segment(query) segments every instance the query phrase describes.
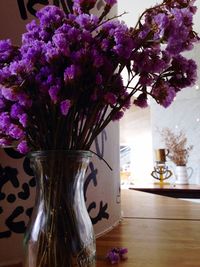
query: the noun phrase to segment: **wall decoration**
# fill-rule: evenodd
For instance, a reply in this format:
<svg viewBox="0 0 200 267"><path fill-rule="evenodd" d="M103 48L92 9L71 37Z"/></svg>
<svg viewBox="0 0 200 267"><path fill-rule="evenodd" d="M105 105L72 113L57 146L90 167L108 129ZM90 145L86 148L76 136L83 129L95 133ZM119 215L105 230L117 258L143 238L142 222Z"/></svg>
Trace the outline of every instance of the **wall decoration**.
<svg viewBox="0 0 200 267"><path fill-rule="evenodd" d="M36 184L30 165L29 159L25 157L18 152L12 148L4 149L5 154L11 158L16 159L23 159L23 170L25 175L28 176L28 181L21 183L18 170L9 166L2 167L0 164L0 200L5 200L10 204L14 203L19 199L25 201L29 199L31 190L34 190ZM9 238L13 232L14 233L21 234L25 232L26 228L26 221L21 221L17 219L22 213L29 217L31 216L33 208L34 203L31 203L31 207L26 207L26 201L23 206L18 206L14 208L8 216L4 220L3 232L0 228L0 238ZM91 217L92 223L95 224L100 220L109 218L108 207L108 203L104 203L102 199L98 204L95 200L88 204L88 212L94 209L96 213L96 216ZM87 202L87 189L90 183L92 183L94 187L98 187L98 170L95 166L93 162L90 162L87 177L85 181L84 190L84 195ZM104 143L107 138L106 131L103 131L100 136L100 142L96 138L95 144L96 152L100 157L104 157ZM19 189L17 194L12 191L7 192L4 187L7 183L11 183L13 187ZM0 218L3 217L3 206L1 206L2 201L0 201Z"/></svg>

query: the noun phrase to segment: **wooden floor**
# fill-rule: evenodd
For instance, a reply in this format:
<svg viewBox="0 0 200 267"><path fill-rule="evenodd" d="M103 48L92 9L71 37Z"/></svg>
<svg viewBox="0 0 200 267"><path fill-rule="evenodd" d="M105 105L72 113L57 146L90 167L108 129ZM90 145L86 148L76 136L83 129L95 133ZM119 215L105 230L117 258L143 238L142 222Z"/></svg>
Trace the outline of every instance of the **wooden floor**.
<svg viewBox="0 0 200 267"><path fill-rule="evenodd" d="M111 231L105 235L97 239L97 256L96 267L101 267L112 266L106 261L105 257L108 251L114 247L128 247L128 259L113 266L122 267L200 267L200 204L151 194L132 190L122 190L122 209L124 217L121 223ZM16 265L11 267L21 267L20 265Z"/></svg>

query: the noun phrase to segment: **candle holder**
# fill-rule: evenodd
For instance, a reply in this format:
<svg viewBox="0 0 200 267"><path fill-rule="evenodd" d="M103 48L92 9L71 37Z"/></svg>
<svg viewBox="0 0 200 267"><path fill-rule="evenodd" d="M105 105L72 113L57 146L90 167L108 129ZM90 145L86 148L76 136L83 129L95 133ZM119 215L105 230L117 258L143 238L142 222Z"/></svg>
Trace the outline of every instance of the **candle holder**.
<svg viewBox="0 0 200 267"><path fill-rule="evenodd" d="M165 163L161 162L156 162L156 167L155 165L154 169L151 173L152 177L160 181L156 183L162 184L166 183L164 181L172 176L172 174L171 170L169 170Z"/></svg>
<svg viewBox="0 0 200 267"><path fill-rule="evenodd" d="M172 171L168 169L168 166L166 166L166 157L169 152L168 150L167 152L167 154L165 149L157 149L155 150L156 164L153 171L151 172L151 176L156 179L160 181L154 183L162 185L165 184L169 184L165 182L164 181L172 176Z"/></svg>

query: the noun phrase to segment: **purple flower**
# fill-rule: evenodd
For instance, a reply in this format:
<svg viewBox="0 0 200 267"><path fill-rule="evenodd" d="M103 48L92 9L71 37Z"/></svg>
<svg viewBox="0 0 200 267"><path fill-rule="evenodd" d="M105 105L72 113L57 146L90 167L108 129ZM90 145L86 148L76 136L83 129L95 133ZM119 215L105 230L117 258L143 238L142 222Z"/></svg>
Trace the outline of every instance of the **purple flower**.
<svg viewBox="0 0 200 267"><path fill-rule="evenodd" d="M103 79L101 74L99 73L97 73L96 78L96 84L99 85L102 83Z"/></svg>
<svg viewBox="0 0 200 267"><path fill-rule="evenodd" d="M6 131L9 126L11 122L10 117L8 112L4 112L0 113L0 133L1 131L1 130Z"/></svg>
<svg viewBox="0 0 200 267"><path fill-rule="evenodd" d="M72 66L66 68L64 72L64 79L65 83L71 82L76 78L74 77L78 76L79 72L79 68L77 66L73 65L70 65Z"/></svg>
<svg viewBox="0 0 200 267"><path fill-rule="evenodd" d="M23 131L18 125L14 124L10 124L10 125L7 130L8 135L12 138L18 140L24 137L24 133Z"/></svg>
<svg viewBox="0 0 200 267"><path fill-rule="evenodd" d="M10 146L11 144L11 142L5 138L0 138L0 146L3 147Z"/></svg>
<svg viewBox="0 0 200 267"><path fill-rule="evenodd" d="M162 81L158 81L153 87L152 92L151 91L152 96L156 99L159 104L166 108L172 103L176 95L176 91L174 87L170 86L171 85L167 82Z"/></svg>
<svg viewBox="0 0 200 267"><path fill-rule="evenodd" d="M11 108L10 114L12 118L16 119L17 117L18 119L21 114L22 116L23 110L22 106L17 103L16 103L12 105Z"/></svg>
<svg viewBox="0 0 200 267"><path fill-rule="evenodd" d="M67 116L68 113L71 106L70 100L67 99L65 100L60 103L60 107L62 115Z"/></svg>
<svg viewBox="0 0 200 267"><path fill-rule="evenodd" d="M63 20L65 17L65 13L59 8L55 6L51 5L45 7L36 13L37 18L41 19L40 20L40 23L42 27L49 28L57 28L62 25Z"/></svg>
<svg viewBox="0 0 200 267"><path fill-rule="evenodd" d="M107 254L106 258L110 261L109 262L112 264L116 264L119 263L120 259L120 257L118 253L111 251Z"/></svg>
<svg viewBox="0 0 200 267"><path fill-rule="evenodd" d="M97 68L101 67L104 63L104 58L96 49L92 49L91 54L93 61L93 66Z"/></svg>
<svg viewBox="0 0 200 267"><path fill-rule="evenodd" d="M77 16L75 20L79 25L82 28L88 30L93 28L93 27L98 25L98 21L99 21L98 17L92 14L91 15L87 14L81 14Z"/></svg>
<svg viewBox="0 0 200 267"><path fill-rule="evenodd" d="M106 257L109 261L111 264L115 264L119 263L120 260L126 260L127 258L128 249L126 248L115 248L111 249L107 254Z"/></svg>
<svg viewBox="0 0 200 267"><path fill-rule="evenodd" d="M17 99L17 95L15 91L14 93L14 90L10 88L2 87L1 88L1 84L0 86L1 92L3 97L8 100L12 101L16 101Z"/></svg>
<svg viewBox="0 0 200 267"><path fill-rule="evenodd" d="M84 12L87 13L88 13L88 11L94 7L96 3L96 0L74 0L73 3L73 8L74 12L79 14Z"/></svg>
<svg viewBox="0 0 200 267"><path fill-rule="evenodd" d="M17 149L20 153L25 154L28 152L29 152L30 149L29 148L26 141L24 140L22 141L18 144Z"/></svg>
<svg viewBox="0 0 200 267"><path fill-rule="evenodd" d="M4 100L0 98L0 111L4 109L6 105L5 101Z"/></svg>
<svg viewBox="0 0 200 267"><path fill-rule="evenodd" d="M0 53L5 52L11 49L12 48L12 44L10 39L5 39L7 40L0 40Z"/></svg>
<svg viewBox="0 0 200 267"><path fill-rule="evenodd" d="M138 99L135 99L133 103L137 106L143 108L149 107L148 106L147 99L147 95L144 93L140 94L137 98Z"/></svg>
<svg viewBox="0 0 200 267"><path fill-rule="evenodd" d="M53 47L52 43L50 47L47 47L47 52L49 52L49 48L52 52L51 53L56 50L55 47L56 46L58 50L60 50L61 51L63 55L68 56L70 55L70 51L69 44L71 40L69 42L67 35L68 34L62 33L58 33L53 36L53 43L56 45L54 46ZM57 51L56 53L59 55L59 54Z"/></svg>
<svg viewBox="0 0 200 267"><path fill-rule="evenodd" d="M184 57L180 55L179 55L175 57L174 57L172 61L170 70L171 70L173 74L170 79L169 82L170 84L176 88L177 88L177 92L178 91L182 88L189 86L194 85L195 82L197 78L197 66L195 62L193 60L189 59L189 60Z"/></svg>
<svg viewBox="0 0 200 267"><path fill-rule="evenodd" d="M119 111L115 113L112 119L114 121L119 120L123 117L124 113L123 111Z"/></svg>
<svg viewBox="0 0 200 267"><path fill-rule="evenodd" d="M28 122L28 118L27 114L23 113L22 115L19 115L19 121L21 125L25 128L26 127Z"/></svg>
<svg viewBox="0 0 200 267"><path fill-rule="evenodd" d="M104 0L107 5L112 6L117 3L117 0Z"/></svg>
<svg viewBox="0 0 200 267"><path fill-rule="evenodd" d="M115 95L112 93L109 92L105 94L104 99L107 104L114 105L115 104L117 99L116 95Z"/></svg>
<svg viewBox="0 0 200 267"><path fill-rule="evenodd" d="M8 39L6 40L0 40L0 65L1 67L1 63L5 63L9 62L12 58L14 55L15 57L16 49L12 46L11 41L12 40Z"/></svg>
<svg viewBox="0 0 200 267"><path fill-rule="evenodd" d="M20 105L24 107L29 108L32 106L32 101L27 94L21 92L17 94L17 99Z"/></svg>
<svg viewBox="0 0 200 267"><path fill-rule="evenodd" d="M52 85L50 89L49 90L49 94L51 98L51 100L54 102L52 103L57 103L58 99L58 95L60 90L60 87L55 85L53 87Z"/></svg>

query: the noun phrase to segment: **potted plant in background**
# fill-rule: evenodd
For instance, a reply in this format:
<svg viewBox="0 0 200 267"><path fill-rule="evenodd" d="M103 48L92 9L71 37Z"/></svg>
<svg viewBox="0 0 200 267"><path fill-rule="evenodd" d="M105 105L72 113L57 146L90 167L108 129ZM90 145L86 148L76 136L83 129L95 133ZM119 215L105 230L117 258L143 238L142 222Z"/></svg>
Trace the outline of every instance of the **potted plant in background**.
<svg viewBox="0 0 200 267"><path fill-rule="evenodd" d="M65 12L55 6L48 6L37 12L38 21L33 21L27 25L27 32L23 34L21 47L17 47L11 44L10 40L0 40L0 146L16 146L21 153L28 154L36 177L37 185L37 193L35 207L25 237L25 243L27 247L27 257L26 266L33 267L69 267L76 266L87 267L95 265L95 239L91 222L86 209L83 194L83 180L86 168L91 156L90 148L94 140L108 124L121 118L126 110L133 104L143 108L147 106L148 95L152 97L161 105L165 107L169 106L179 91L194 84L196 80L196 65L193 60L185 58L181 53L192 48L194 43L199 39L193 28L192 18L196 11L194 1L166 0L160 4L144 11L135 26L130 28L118 20L119 15L111 18L106 17L117 0L105 0L105 6L103 12L98 17L90 13L96 2L95 0L76 0L68 2ZM121 75L126 70L129 78L124 82ZM132 96L136 97L132 104Z"/></svg>
<svg viewBox="0 0 200 267"><path fill-rule="evenodd" d="M187 184L189 183L189 179L193 173L193 169L191 167L187 167L188 158L189 156L189 152L193 149L193 145L187 146L187 138L184 132L180 131L179 133L175 133L168 128L164 128L161 133L165 146L168 151L167 157L176 165L175 175L176 177L176 184ZM190 170L190 175L188 175L187 170Z"/></svg>

